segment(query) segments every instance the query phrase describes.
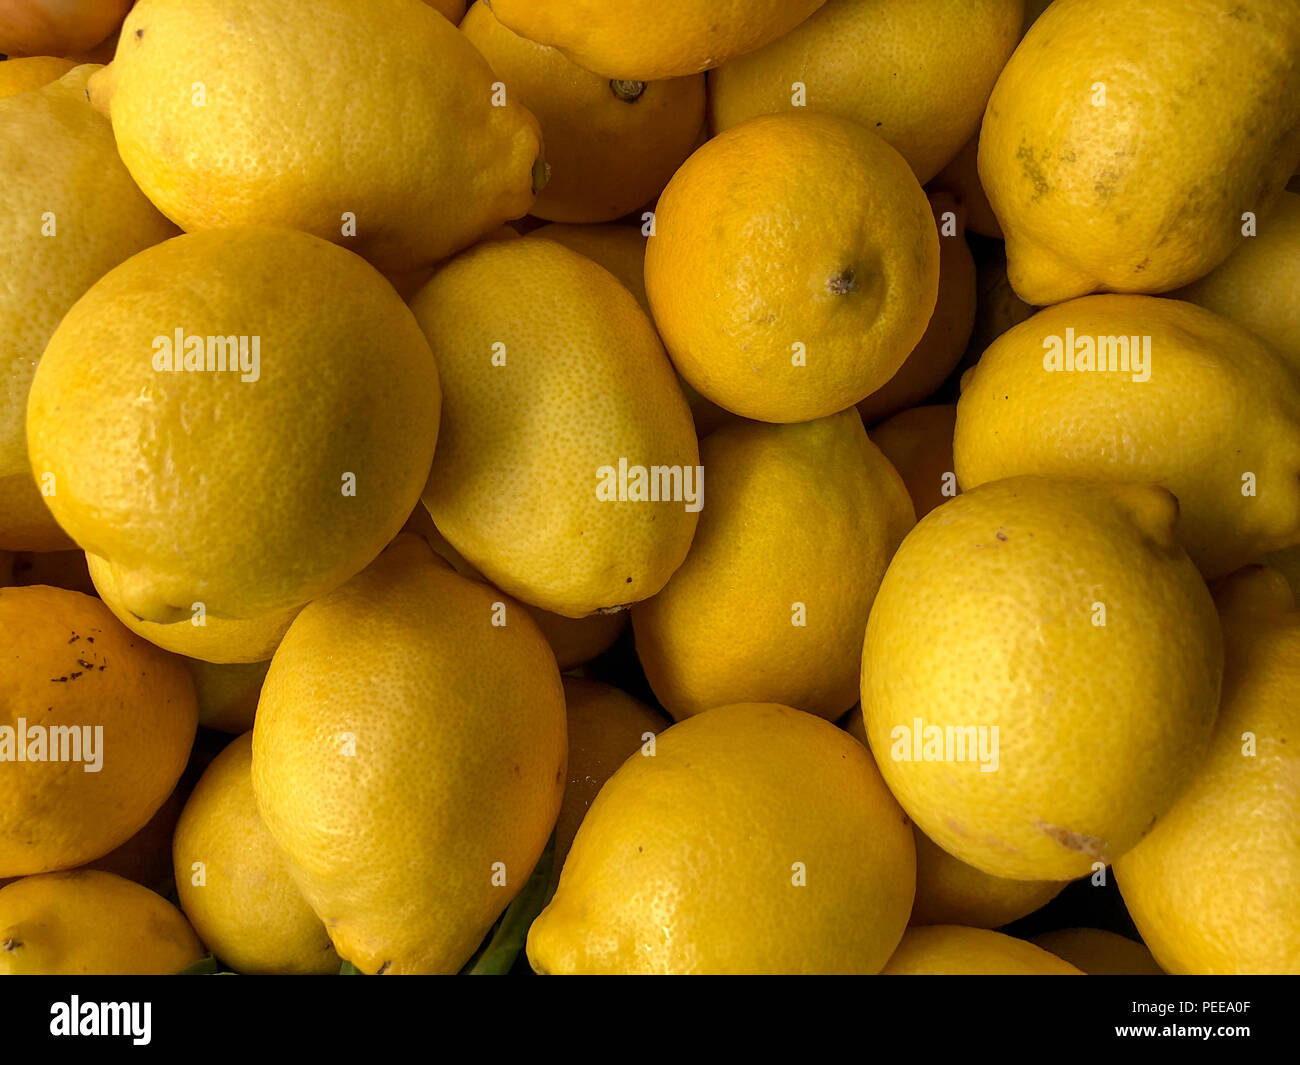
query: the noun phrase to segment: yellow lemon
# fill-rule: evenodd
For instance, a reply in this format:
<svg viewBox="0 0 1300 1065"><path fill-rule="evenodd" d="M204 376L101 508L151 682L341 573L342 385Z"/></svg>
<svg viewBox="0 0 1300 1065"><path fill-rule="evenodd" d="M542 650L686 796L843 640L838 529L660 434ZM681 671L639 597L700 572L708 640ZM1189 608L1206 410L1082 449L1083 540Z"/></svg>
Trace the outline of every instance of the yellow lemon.
<svg viewBox="0 0 1300 1065"><path fill-rule="evenodd" d="M1023 0L830 0L796 29L758 50L728 61L709 76L712 123L719 132L755 116L799 108L840 114L870 128L901 153L922 183L929 181L976 132L994 82L1020 37Z"/></svg>
<svg viewBox="0 0 1300 1065"><path fill-rule="evenodd" d="M717 429L704 440L701 458L708 475L706 504L689 555L661 592L632 608L637 652L655 695L677 720L733 700L782 702L834 720L857 700L862 639L874 595L894 551L914 521L912 505L899 475L869 439L854 409L827 418L789 425L743 422Z"/></svg>
<svg viewBox="0 0 1300 1065"><path fill-rule="evenodd" d="M567 676L562 678L565 696L568 739L567 781L555 830L554 876L558 878L579 826L592 802L609 777L631 756L639 750L646 751L651 739L666 728L669 722L655 710L619 689L594 680Z"/></svg>
<svg viewBox="0 0 1300 1065"><path fill-rule="evenodd" d="M1161 293L1186 284L1211 271L1242 243L1243 212L1266 217L1300 161L1300 5L1274 0L1245 5L1233 0L1152 0L1136 6L1127 0L1057 0L1037 19L1005 66L988 102L979 142L979 176L1005 236L1011 284L1024 301L1044 306L1097 291Z"/></svg>
<svg viewBox="0 0 1300 1065"><path fill-rule="evenodd" d="M444 392L442 435L423 498L440 532L476 569L509 595L568 618L634 603L657 592L685 557L699 515L698 448L689 410L654 328L626 289L594 262L552 241L527 239L481 244L442 268L411 304L438 360Z"/></svg>
<svg viewBox="0 0 1300 1065"><path fill-rule="evenodd" d="M37 56L26 58L16 58L0 63L0 98L10 96L40 88L60 78L77 65L74 61L51 56Z"/></svg>
<svg viewBox="0 0 1300 1065"><path fill-rule="evenodd" d="M856 405L864 423L870 425L926 399L940 387L958 365L970 339L976 312L976 267L961 224L962 215L953 199L946 194L933 194L929 197L940 232L940 277L936 304L923 335L896 373L885 384Z"/></svg>
<svg viewBox="0 0 1300 1065"><path fill-rule="evenodd" d="M1091 872L1094 861L1108 863L1135 845L1194 778L1213 729L1222 667L1222 646L1212 600L1196 569L1173 537L1177 504L1167 491L1152 485L1113 485L1024 477L999 481L964 492L927 515L903 541L881 583L868 623L862 662L862 706L872 751L891 790L921 830L951 855L993 876L1065 881Z"/></svg>
<svg viewBox="0 0 1300 1065"><path fill-rule="evenodd" d="M87 555L88 568L96 590L104 603L126 627L158 647L190 658L213 663L264 663L268 661L299 610L299 606L248 619L239 619L208 616L201 604L192 604L192 612L187 619L170 622L147 621L135 614L123 603L117 575L108 561L95 555Z"/></svg>
<svg viewBox="0 0 1300 1065"><path fill-rule="evenodd" d="M938 292L939 242L928 201L902 157L877 136L850 120L827 114L761 116L725 131L697 150L677 172L659 200L645 262L646 289L656 325L680 374L706 398L743 417L776 422L805 421L837 412L865 398L891 378L924 334Z"/></svg>
<svg viewBox="0 0 1300 1065"><path fill-rule="evenodd" d="M905 409L869 429L869 437L899 473L911 497L918 520L956 494L957 488L952 451L952 443L956 420L956 407L953 403Z"/></svg>
<svg viewBox="0 0 1300 1065"><path fill-rule="evenodd" d="M452 973L462 968L492 924L531 875L554 824L564 788L566 740L563 691L553 655L526 612L488 586L459 576L418 537L402 536L364 573L303 609L277 650L261 692L253 735L253 783L260 813L310 907L321 918L339 955L366 973Z"/></svg>
<svg viewBox="0 0 1300 1065"><path fill-rule="evenodd" d="M187 761L197 725L193 684L180 662L127 631L97 599L73 591L37 586L0 589L0 791L7 797L0 811L0 876L17 876L70 868L103 856L133 835L155 814L176 784Z"/></svg>
<svg viewBox="0 0 1300 1065"><path fill-rule="evenodd" d="M151 623L190 620L199 603L206 615L245 619L285 611L331 589L364 567L400 529L426 478L438 429L439 390L436 366L415 320L388 283L358 256L309 235L288 230L252 228L201 232L177 237L132 258L97 282L60 323L39 365L28 402L28 443L34 472L58 486L47 501L62 524L91 558L104 559L113 575L113 593L123 609Z"/></svg>
<svg viewBox="0 0 1300 1065"><path fill-rule="evenodd" d="M1260 561L1283 574L1295 595L1300 599L1300 544L1283 550L1265 555Z"/></svg>
<svg viewBox="0 0 1300 1065"><path fill-rule="evenodd" d="M896 952L882 971L882 975L1083 975L1079 969L1036 945L994 931L950 925L934 925L909 928Z"/></svg>
<svg viewBox="0 0 1300 1065"><path fill-rule="evenodd" d="M954 442L957 479L964 489L1009 476L1033 475L1161 484L1178 498L1178 537L1207 577L1218 576L1300 539L1300 377L1277 353L1238 325L1190 303L1147 296L1097 295L1045 309L1001 336L963 378Z"/></svg>
<svg viewBox="0 0 1300 1065"><path fill-rule="evenodd" d="M12 56L61 56L87 52L111 36L118 27L133 0L40 0L19 0L6 3L0 13L0 53Z"/></svg>
<svg viewBox="0 0 1300 1065"><path fill-rule="evenodd" d="M1189 789L1141 843L1115 864L1115 876L1133 921L1161 967L1173 974L1219 974L1300 973L1300 922L1294 904L1300 893L1300 710L1295 699L1300 676L1300 616L1294 595L1279 572L1256 566L1237 575L1220 592L1226 658L1222 706L1209 756Z"/></svg>
<svg viewBox="0 0 1300 1065"><path fill-rule="evenodd" d="M1273 212L1258 224L1258 235L1247 241L1210 273L1191 285L1174 293L1177 297L1197 304L1237 322L1272 344L1300 371L1300 198L1300 194L1285 192Z"/></svg>
<svg viewBox="0 0 1300 1065"><path fill-rule="evenodd" d="M970 139L951 161L928 183L927 188L933 192L943 192L953 197L965 213L966 225L969 230L983 236L1002 241L1003 234L980 182L977 168L978 148L978 134Z"/></svg>
<svg viewBox="0 0 1300 1065"><path fill-rule="evenodd" d="M485 0L502 23L526 38L559 48L580 66L609 78L651 80L695 74L716 67L733 56L750 52L790 31L822 5L826 0L681 0L668 6L651 0L570 0L564 3L539 3L534 0Z"/></svg>
<svg viewBox="0 0 1300 1065"><path fill-rule="evenodd" d="M181 907L208 948L224 962L240 973L339 973L340 963L323 925L303 899L257 810L251 779L252 735L246 732L227 745L204 772L184 808L173 841L175 881Z"/></svg>
<svg viewBox="0 0 1300 1065"><path fill-rule="evenodd" d="M650 313L644 279L644 266L646 243L645 229L621 224L582 225L578 224L552 223L535 230L529 235L541 239L553 240L591 259L614 275L634 296L644 311ZM700 439L730 416L700 394L685 381L678 378L690 409Z"/></svg>
<svg viewBox="0 0 1300 1065"><path fill-rule="evenodd" d="M629 614L625 611L593 614L582 618L568 618L521 602L523 607L534 620L554 652L559 669L563 672L590 661L612 646L627 625ZM437 529L426 508L421 504L414 509L402 531L420 535L433 550L463 576L486 583L486 578L460 555Z"/></svg>
<svg viewBox="0 0 1300 1065"><path fill-rule="evenodd" d="M81 867L115 874L165 894L170 894L174 883L171 849L175 828L191 789L190 774L194 768L188 767L182 779L148 822L125 842L105 855ZM200 754L194 761L200 762L205 755Z"/></svg>
<svg viewBox="0 0 1300 1065"><path fill-rule="evenodd" d="M910 925L956 924L978 928L998 928L1038 910L1063 890L1065 882L1011 879L991 876L955 858L934 843L913 824L917 863L915 897L909 921ZM841 727L862 744L869 747L861 708L853 707Z"/></svg>
<svg viewBox="0 0 1300 1065"><path fill-rule="evenodd" d="M236 734L248 731L253 727L257 704L262 684L269 667L269 660L261 662L218 664L187 657L184 661L194 682L199 724L205 727Z"/></svg>
<svg viewBox="0 0 1300 1065"><path fill-rule="evenodd" d="M1018 879L992 876L950 855L914 826L917 857L916 896L909 923L914 926L959 924L976 928L999 928L1038 910L1058 895L1067 884L1063 881Z"/></svg>
<svg viewBox="0 0 1300 1065"><path fill-rule="evenodd" d="M31 473L25 436L26 400L38 359L63 315L100 276L137 252L176 233L175 228L143 197L119 159L110 124L86 102L85 83L93 68L84 66L53 84L0 101L0 229L9 234L0 251L0 379L0 549L51 551L74 546L50 513ZM0 75L17 61L0 62Z"/></svg>
<svg viewBox="0 0 1300 1065"><path fill-rule="evenodd" d="M0 889L0 975L169 975L179 972L203 958L204 948L181 912L165 899L145 887L111 873L92 870L79 870L26 877Z"/></svg>
<svg viewBox="0 0 1300 1065"><path fill-rule="evenodd" d="M490 6L481 2L470 8L460 30L488 61L507 94L527 108L539 121L550 171L547 183L539 193L529 213L541 218L574 223L598 223L618 218L654 199L694 147L705 118L704 74L653 81L627 81L602 77L575 64L557 49L520 37L499 22Z"/></svg>
<svg viewBox="0 0 1300 1065"><path fill-rule="evenodd" d="M592 260L615 276L634 296L644 311L650 313L644 280L644 264L647 239L639 227L613 223L585 225L581 224L551 223L540 227L528 235L533 238L553 240Z"/></svg>
<svg viewBox="0 0 1300 1065"><path fill-rule="evenodd" d="M883 966L904 931L912 900L915 860L909 824L885 787L866 749L828 722L777 704L740 704L712 709L670 728L657 737L652 758L634 754L602 787L578 830L554 898L530 928L526 953L535 971L552 974L875 973Z"/></svg>
<svg viewBox="0 0 1300 1065"><path fill-rule="evenodd" d="M1161 975L1163 971L1143 944L1115 933L1095 928L1069 928L1044 933L1033 937L1030 941L1091 975Z"/></svg>
<svg viewBox="0 0 1300 1065"><path fill-rule="evenodd" d="M599 613L576 619L569 618L521 603L528 612L551 647L559 668L563 672L587 663L612 647L626 627L629 619L629 612Z"/></svg>
<svg viewBox="0 0 1300 1065"><path fill-rule="evenodd" d="M542 182L537 121L515 101L494 102L493 75L486 61L451 23L420 0L284 0L269 6L255 0L139 0L126 19L113 61L89 86L94 102L110 115L122 159L141 188L160 210L187 231L240 226L286 225L347 246L386 271L406 270L434 263L470 244L531 206L534 181ZM328 57L329 76L321 76L322 57Z"/></svg>

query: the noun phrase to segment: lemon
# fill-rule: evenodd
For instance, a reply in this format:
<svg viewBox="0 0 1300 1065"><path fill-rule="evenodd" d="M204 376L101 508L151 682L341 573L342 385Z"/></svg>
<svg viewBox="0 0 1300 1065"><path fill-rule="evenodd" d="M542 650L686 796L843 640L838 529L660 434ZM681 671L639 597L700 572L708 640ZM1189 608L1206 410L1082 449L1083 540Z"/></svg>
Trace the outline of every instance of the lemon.
<svg viewBox="0 0 1300 1065"><path fill-rule="evenodd" d="M171 846L175 828L191 789L188 771L148 822L126 841L102 857L85 864L82 868L109 872L166 894L172 894L173 876L171 854ZM205 756L200 754L197 761Z"/></svg>
<svg viewBox="0 0 1300 1065"><path fill-rule="evenodd" d="M1162 968L1173 974L1300 973L1300 923L1293 903L1300 892L1300 716L1295 697L1300 673L1300 616L1294 596L1282 575L1263 566L1239 573L1219 591L1226 653L1222 708L1207 761L1188 790L1142 842L1115 864L1116 880L1138 931Z"/></svg>
<svg viewBox="0 0 1300 1065"><path fill-rule="evenodd" d="M952 452L952 443L956 420L956 406L951 403L906 409L871 427L869 437L899 473L911 497L918 520L956 494L957 487Z"/></svg>
<svg viewBox="0 0 1300 1065"><path fill-rule="evenodd" d="M641 228L619 224L577 224L551 223L535 230L529 235L541 239L553 240L591 259L614 275L634 296L644 311L650 313L644 279L644 266L646 239ZM678 378L689 405L698 436L702 438L730 415L702 396L685 381Z"/></svg>
<svg viewBox="0 0 1300 1065"><path fill-rule="evenodd" d="M592 260L615 276L634 296L644 311L650 313L644 280L644 264L647 239L639 227L613 223L587 225L583 224L549 223L538 228L527 235L535 239L553 240Z"/></svg>
<svg viewBox="0 0 1300 1065"><path fill-rule="evenodd" d="M1003 334L963 378L954 442L956 473L964 490L1003 477L1029 474L1094 480L1154 482L1168 488L1179 501L1178 537L1207 577L1218 576L1300 539L1300 377L1278 354L1238 325L1189 303L1146 296L1098 295L1051 307Z"/></svg>
<svg viewBox="0 0 1300 1065"><path fill-rule="evenodd" d="M606 614L599 613L575 620L521 603L531 616L554 653L559 669L563 672L584 664L599 656L614 644L627 626L629 615L625 610Z"/></svg>
<svg viewBox="0 0 1300 1065"><path fill-rule="evenodd" d="M628 615L626 611L593 614L582 618L568 618L521 602L523 607L533 619L550 645L562 672L583 664L596 657L612 646L627 625ZM437 529L426 508L421 503L413 511L402 530L421 537L462 576L487 583L486 578L460 555Z"/></svg>
<svg viewBox="0 0 1300 1065"><path fill-rule="evenodd" d="M869 425L924 400L938 389L955 369L967 347L976 315L976 267L960 221L964 216L953 199L945 194L931 194L930 201L938 225L952 227L950 232L940 231L940 277L936 304L923 335L894 376L881 387L856 405L865 424Z"/></svg>
<svg viewBox="0 0 1300 1065"><path fill-rule="evenodd" d="M474 567L504 592L552 612L573 618L635 602L657 593L686 555L699 513L698 448L687 405L653 327L627 290L608 271L553 241L529 239L481 244L441 269L410 305L435 350L444 391L442 435L423 498L440 532Z"/></svg>
<svg viewBox="0 0 1300 1065"><path fill-rule="evenodd" d="M52 517L31 474L25 437L25 402L38 359L61 318L81 295L106 272L140 250L174 235L176 230L140 193L118 157L110 124L87 103L84 88L92 67L83 67L44 88L0 100L0 229L9 234L0 252L0 379L0 548L48 551L74 546ZM0 62L0 76L18 61Z"/></svg>
<svg viewBox="0 0 1300 1065"><path fill-rule="evenodd" d="M1003 234L980 182L978 171L978 135L972 137L938 174L928 183L927 188L933 192L943 192L953 197L964 211L967 229L979 235L998 240L1003 240Z"/></svg>
<svg viewBox="0 0 1300 1065"><path fill-rule="evenodd" d="M826 0L681 0L669 6L650 0L570 0L564 3L538 3L534 0L484 0L503 24L521 36L561 49L580 66L612 79L652 80L695 74L716 67L731 57L750 52L788 32L821 6Z"/></svg>
<svg viewBox="0 0 1300 1065"><path fill-rule="evenodd" d="M1258 235L1247 241L1209 274L1173 294L1234 320L1272 344L1293 366L1300 371L1300 246L1300 194L1285 191L1274 211L1259 224Z"/></svg>
<svg viewBox="0 0 1300 1065"><path fill-rule="evenodd" d="M1282 573L1296 596L1300 599L1300 544L1292 547L1268 554L1262 557L1261 562Z"/></svg>
<svg viewBox="0 0 1300 1065"><path fill-rule="evenodd" d="M268 661L299 610L300 606L249 619L221 618L207 615L206 610L194 609L189 618L173 622L147 621L136 615L123 603L117 577L108 561L97 556L87 555L89 572L100 598L126 627L158 647L197 660L215 663L264 663Z"/></svg>
<svg viewBox="0 0 1300 1065"><path fill-rule="evenodd" d="M1030 941L1091 975L1159 975L1164 973L1144 945L1119 934L1095 928L1069 928L1044 933L1033 937Z"/></svg>
<svg viewBox="0 0 1300 1065"><path fill-rule="evenodd" d="M623 81L600 76L580 67L556 49L522 38L503 26L486 3L474 4L461 25L462 34L483 54L509 94L538 119L550 169L546 186L540 191L530 211L535 217L573 223L599 223L618 218L654 199L693 149L705 119L704 74L653 81Z"/></svg>
<svg viewBox="0 0 1300 1065"><path fill-rule="evenodd" d="M629 758L669 724L661 714L616 687L593 680L567 676L562 678L565 696L568 739L567 781L555 830L554 875L558 877L579 826L592 802L609 777Z"/></svg>
<svg viewBox="0 0 1300 1065"><path fill-rule="evenodd" d="M734 700L785 703L828 718L837 718L857 700L862 639L874 595L894 551L914 521L912 505L899 475L869 439L854 409L827 418L789 425L743 422L717 429L703 441L701 459L708 474L707 501L689 555L661 592L632 609L637 652L653 691L666 710L677 720Z"/></svg>
<svg viewBox="0 0 1300 1065"><path fill-rule="evenodd" d="M854 120L874 131L901 153L922 183L929 181L976 132L994 82L1020 37L1023 0L830 0L796 29L758 50L728 61L710 75L710 104L714 128L720 132L752 117L799 108L835 113Z"/></svg>
<svg viewBox="0 0 1300 1065"><path fill-rule="evenodd" d="M723 132L694 153L678 171L659 200L645 262L646 289L656 325L680 374L706 398L743 417L776 422L804 421L835 413L865 398L891 378L924 334L938 292L939 242L929 204L902 157L877 136L850 120L827 114L761 116Z"/></svg>
<svg viewBox="0 0 1300 1065"><path fill-rule="evenodd" d="M26 877L0 889L0 975L168 975L181 971L204 957L204 949L183 915L165 899L141 885L104 871L77 870Z"/></svg>
<svg viewBox="0 0 1300 1065"><path fill-rule="evenodd" d="M511 99L496 106L490 66L452 24L420 0L285 0L269 6L256 0L139 0L126 19L113 61L89 86L96 105L110 114L122 159L141 188L160 210L187 231L238 226L286 225L347 246L388 272L434 264L530 208L540 149L540 130L531 115ZM328 56L328 76L321 76L323 58Z"/></svg>
<svg viewBox="0 0 1300 1065"><path fill-rule="evenodd" d="M253 727L256 708L262 684L269 667L269 661L246 663L216 664L187 657L184 661L194 682L199 724L205 727L236 734L248 731Z"/></svg>
<svg viewBox="0 0 1300 1065"><path fill-rule="evenodd" d="M1011 284L1022 299L1036 305L1052 304L1097 291L1161 293L1195 281L1223 261L1242 242L1243 212L1266 218L1300 160L1300 5L1272 0L1245 6L1236 0L1155 0L1136 6L1126 0L1057 0L1037 19L1005 66L988 102L979 142L979 176L1006 238Z"/></svg>
<svg viewBox="0 0 1300 1065"><path fill-rule="evenodd" d="M1169 493L1155 485L1112 485L1025 477L994 482L962 493L922 519L902 543L883 579L868 622L862 662L862 705L872 752L892 792L922 831L949 854L993 876L1040 880L1071 880L1117 858L1139 841L1195 776L1214 724L1222 665L1222 648L1213 603L1197 571L1173 537L1177 504Z"/></svg>
<svg viewBox="0 0 1300 1065"><path fill-rule="evenodd" d="M12 56L61 56L87 52L111 36L118 27L131 4L131 0L45 0L38 2L21 0L5 4L0 16L0 53Z"/></svg>
<svg viewBox="0 0 1300 1065"><path fill-rule="evenodd" d="M186 763L197 726L194 689L182 663L125 630L97 599L69 590L38 586L0 589L0 790L7 797L0 814L0 876L18 876L70 868L104 855L129 838L149 820L174 787Z"/></svg>
<svg viewBox="0 0 1300 1065"><path fill-rule="evenodd" d="M252 734L244 733L225 747L204 772L184 808L173 841L175 879L180 906L210 950L240 973L339 973L340 963L323 925L304 900L257 811L251 780Z"/></svg>
<svg viewBox="0 0 1300 1065"><path fill-rule="evenodd" d="M964 363L973 363L992 342L1014 326L1032 316L1038 309L1022 301L1012 288L1008 277L1005 255L1000 248L989 252L987 245L976 267L976 316Z"/></svg>
<svg viewBox="0 0 1300 1065"><path fill-rule="evenodd" d="M976 928L999 928L1039 910L1059 894L1067 884L1063 881L1018 879L992 876L950 855L914 826L917 861L916 896L909 923L916 926L959 924Z"/></svg>
<svg viewBox="0 0 1300 1065"><path fill-rule="evenodd" d="M60 522L92 559L103 558L112 574L111 591L120 608L150 622L191 621L196 614L247 619L289 610L341 583L366 565L396 533L417 499L429 468L438 428L439 390L436 366L413 316L391 288L363 259L317 238L290 230L249 228L186 234L137 255L98 281L61 322L38 367L28 402L28 441L33 470L57 488L46 500ZM184 362L179 373L166 357L183 348Z"/></svg>
<svg viewBox="0 0 1300 1065"><path fill-rule="evenodd" d="M915 897L909 921L910 925L958 924L978 928L997 928L1028 915L1045 905L1065 887L1064 882L1011 879L991 876L951 856L913 825L917 864ZM863 745L869 748L861 709L854 706L840 726Z"/></svg>
<svg viewBox="0 0 1300 1065"><path fill-rule="evenodd" d="M402 536L364 573L303 609L277 650L262 689L253 736L253 784L260 813L309 905L322 920L339 955L366 973L450 973L460 969L531 873L554 826L564 788L566 739L563 692L553 655L525 611L489 586L459 576L416 536Z"/></svg>
<svg viewBox="0 0 1300 1065"><path fill-rule="evenodd" d="M1083 975L1080 970L1038 946L994 931L950 925L934 925L909 928L896 952L881 973L888 975Z"/></svg>
<svg viewBox="0 0 1300 1065"><path fill-rule="evenodd" d="M0 64L0 98L10 96L40 88L60 78L77 65L74 61L50 56L35 56L35 57L11 59Z"/></svg>
<svg viewBox="0 0 1300 1065"><path fill-rule="evenodd" d="M910 829L863 747L830 723L777 704L737 704L708 711L670 728L656 738L652 754L635 753L604 785L579 828L554 897L529 930L526 954L536 972L555 974L876 973L903 934L912 900L915 862Z"/></svg>

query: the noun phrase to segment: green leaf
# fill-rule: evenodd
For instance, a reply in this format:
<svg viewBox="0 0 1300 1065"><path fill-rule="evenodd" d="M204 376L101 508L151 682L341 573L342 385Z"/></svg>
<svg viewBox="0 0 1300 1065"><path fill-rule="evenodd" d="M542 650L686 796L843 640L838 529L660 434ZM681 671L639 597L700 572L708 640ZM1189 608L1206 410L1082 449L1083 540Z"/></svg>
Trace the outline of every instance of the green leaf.
<svg viewBox="0 0 1300 1065"><path fill-rule="evenodd" d="M555 838L552 834L534 870L520 892L507 908L477 953L461 971L461 975L503 975L509 973L525 944L527 933L533 921L549 901L554 889L551 875L554 861Z"/></svg>
<svg viewBox="0 0 1300 1065"><path fill-rule="evenodd" d="M343 960L340 970L339 975L364 975L358 968L354 966L350 961Z"/></svg>
<svg viewBox="0 0 1300 1065"><path fill-rule="evenodd" d="M180 971L176 975L216 975L220 973L220 969L217 959L210 954Z"/></svg>

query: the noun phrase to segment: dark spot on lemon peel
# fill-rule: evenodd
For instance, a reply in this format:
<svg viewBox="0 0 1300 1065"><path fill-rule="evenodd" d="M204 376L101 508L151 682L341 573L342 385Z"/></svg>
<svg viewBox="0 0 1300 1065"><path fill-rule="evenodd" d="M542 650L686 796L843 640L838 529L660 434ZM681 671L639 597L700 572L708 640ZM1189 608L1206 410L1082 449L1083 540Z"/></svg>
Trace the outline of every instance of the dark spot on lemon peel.
<svg viewBox="0 0 1300 1065"><path fill-rule="evenodd" d="M142 39L145 32L145 28L138 28L135 32L135 39L138 41Z"/></svg>
<svg viewBox="0 0 1300 1065"><path fill-rule="evenodd" d="M1108 848L1105 840L1039 821L1035 825L1057 843L1068 850L1086 855L1110 863L1107 856Z"/></svg>
<svg viewBox="0 0 1300 1065"><path fill-rule="evenodd" d="M859 288L859 284L851 267L847 267L826 282L828 291L835 295L844 295L855 291Z"/></svg>
<svg viewBox="0 0 1300 1065"><path fill-rule="evenodd" d="M0 949L10 952L22 947L24 943L10 937L0 944Z"/></svg>
<svg viewBox="0 0 1300 1065"><path fill-rule="evenodd" d="M620 100L627 103L634 103L641 97L647 87L647 83L643 81L620 80L614 79L609 82L612 93Z"/></svg>
<svg viewBox="0 0 1300 1065"><path fill-rule="evenodd" d="M548 185L551 172L551 166L539 155L532 166L532 190L534 195L539 193Z"/></svg>
<svg viewBox="0 0 1300 1065"><path fill-rule="evenodd" d="M1035 159L1033 148L1022 142L1017 151L1017 159L1021 162L1023 175L1032 183L1034 190L1034 195L1033 199L1037 199L1048 191L1049 187L1047 176L1041 161Z"/></svg>
<svg viewBox="0 0 1300 1065"><path fill-rule="evenodd" d="M376 975L383 975L387 973L392 964L391 960L383 962L377 971Z"/></svg>

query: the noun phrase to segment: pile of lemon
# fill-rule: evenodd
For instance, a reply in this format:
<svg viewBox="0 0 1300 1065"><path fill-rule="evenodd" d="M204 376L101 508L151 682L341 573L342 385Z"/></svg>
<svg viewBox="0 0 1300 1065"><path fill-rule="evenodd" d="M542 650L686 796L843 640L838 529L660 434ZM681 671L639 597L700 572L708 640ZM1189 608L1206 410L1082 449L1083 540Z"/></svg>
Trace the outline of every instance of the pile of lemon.
<svg viewBox="0 0 1300 1065"><path fill-rule="evenodd" d="M679 0L278 0L119 0L58 5L63 23L23 0L1 22L0 102L0 879L0 973L180 972L210 955L238 973L450 973L465 970L514 900L532 899L526 958L539 973L1300 973L1300 197L1286 188L1300 164L1300 7L1292 0ZM995 930L1043 907L1071 881L1115 878L1141 940L1068 928L1028 941Z"/></svg>

